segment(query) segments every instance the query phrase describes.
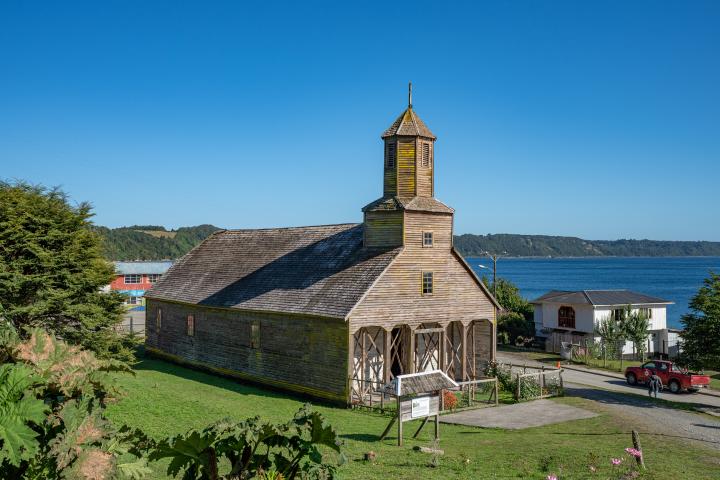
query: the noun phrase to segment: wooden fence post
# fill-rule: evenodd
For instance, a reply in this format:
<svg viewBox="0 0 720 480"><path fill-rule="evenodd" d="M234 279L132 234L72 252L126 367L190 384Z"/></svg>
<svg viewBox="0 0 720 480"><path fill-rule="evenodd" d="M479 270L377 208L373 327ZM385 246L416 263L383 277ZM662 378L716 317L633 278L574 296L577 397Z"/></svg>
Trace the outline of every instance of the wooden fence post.
<svg viewBox="0 0 720 480"><path fill-rule="evenodd" d="M521 381L521 377L519 372L517 375L516 400L516 401L520 402L521 387L520 383Z"/></svg>
<svg viewBox="0 0 720 480"><path fill-rule="evenodd" d="M641 468L645 469L644 457L641 446L639 438L639 434L636 430L632 430L632 439L634 448L640 452L640 456L636 457L636 461Z"/></svg>
<svg viewBox="0 0 720 480"><path fill-rule="evenodd" d="M499 391L498 380L496 376L495 381L495 405L497 406L499 403L499 397L498 399Z"/></svg>

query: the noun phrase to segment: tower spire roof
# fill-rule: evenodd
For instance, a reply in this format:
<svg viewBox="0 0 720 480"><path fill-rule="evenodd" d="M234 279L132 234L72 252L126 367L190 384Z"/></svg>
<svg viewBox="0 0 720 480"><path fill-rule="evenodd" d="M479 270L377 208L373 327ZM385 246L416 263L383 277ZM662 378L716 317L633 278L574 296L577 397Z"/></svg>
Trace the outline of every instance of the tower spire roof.
<svg viewBox="0 0 720 480"><path fill-rule="evenodd" d="M429 138L435 140L436 138L434 135L414 111L412 104L412 83L408 84L408 107L380 137L383 138L394 136L419 136Z"/></svg>

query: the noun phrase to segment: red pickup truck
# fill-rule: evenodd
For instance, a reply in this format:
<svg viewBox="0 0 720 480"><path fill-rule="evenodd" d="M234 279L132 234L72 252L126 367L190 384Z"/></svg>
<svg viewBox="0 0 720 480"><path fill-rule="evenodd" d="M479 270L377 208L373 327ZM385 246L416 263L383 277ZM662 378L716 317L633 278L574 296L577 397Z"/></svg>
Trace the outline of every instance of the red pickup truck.
<svg viewBox="0 0 720 480"><path fill-rule="evenodd" d="M662 381L663 387L669 388L672 393L679 393L683 390L695 392L702 388L707 388L710 382L710 377L706 375L693 374L679 367L670 361L654 360L646 363L638 367L628 367L625 372L625 376L628 384L633 385L646 383L652 374L657 374Z"/></svg>

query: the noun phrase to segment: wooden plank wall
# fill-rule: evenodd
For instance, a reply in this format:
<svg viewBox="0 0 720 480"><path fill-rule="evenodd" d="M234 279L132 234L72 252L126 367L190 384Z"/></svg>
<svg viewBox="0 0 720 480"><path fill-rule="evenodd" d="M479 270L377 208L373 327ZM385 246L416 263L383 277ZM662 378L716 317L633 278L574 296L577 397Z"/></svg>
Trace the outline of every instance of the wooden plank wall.
<svg viewBox="0 0 720 480"><path fill-rule="evenodd" d="M396 152L395 164L392 168L388 168L388 144L393 143L394 145L397 141L393 138L385 140L384 173L383 191L384 196L393 196L397 194L397 149Z"/></svg>
<svg viewBox="0 0 720 480"><path fill-rule="evenodd" d="M397 211L389 212L365 212L365 245L369 247L376 247L399 246L403 244L403 212Z"/></svg>
<svg viewBox="0 0 720 480"><path fill-rule="evenodd" d="M418 138L417 143L417 194L418 196L433 197L433 146L432 142ZM429 145L430 151L430 160L427 166L423 166L423 162L422 157L425 144Z"/></svg>
<svg viewBox="0 0 720 480"><path fill-rule="evenodd" d="M415 155L416 151L414 138L411 140L402 140L398 141L398 182L397 195L403 197L414 197L416 194Z"/></svg>
<svg viewBox="0 0 720 480"><path fill-rule="evenodd" d="M234 311L227 309L215 309L148 299L147 312L146 346L180 358L190 363L225 370L242 378L322 398L327 398L345 402L347 398L348 329L344 321L315 317ZM259 348L251 348L251 326L254 322L260 325ZM195 334L191 337L187 335L186 322L188 313L195 315ZM163 309L160 333L156 328L156 318L159 307Z"/></svg>
<svg viewBox="0 0 720 480"><path fill-rule="evenodd" d="M383 326L390 329L393 325L406 324L414 328L422 323L437 322L446 325L453 321L461 321L466 324L473 320L494 319L494 306L475 281L451 252L452 238L452 215L417 212L405 212L405 248L359 304L355 307L349 319L351 333L364 326ZM421 292L422 271L432 271L434 275L434 294L423 296ZM422 245L422 231L432 231L434 235L434 247L425 249Z"/></svg>

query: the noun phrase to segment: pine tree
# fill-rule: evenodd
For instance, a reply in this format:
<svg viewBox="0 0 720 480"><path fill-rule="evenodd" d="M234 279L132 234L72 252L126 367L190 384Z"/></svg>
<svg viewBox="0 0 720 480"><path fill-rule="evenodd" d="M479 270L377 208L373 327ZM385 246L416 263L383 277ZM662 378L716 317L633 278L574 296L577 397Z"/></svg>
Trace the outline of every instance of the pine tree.
<svg viewBox="0 0 720 480"><path fill-rule="evenodd" d="M49 189L20 182L14 183L0 182L0 317L5 317L20 333L32 326L39 326L72 343L78 344L97 353L101 357L112 357L131 361L133 340L116 333L115 326L120 322L123 309L121 295L100 291L114 278L113 265L103 258L100 237L92 229L90 204L70 205L66 194L58 189Z"/></svg>
<svg viewBox="0 0 720 480"><path fill-rule="evenodd" d="M684 315L681 320L684 327L682 335L682 355L686 362L693 368L699 368L720 369L720 275L710 272L710 276L704 280L704 284L692 299L689 305L691 313Z"/></svg>

